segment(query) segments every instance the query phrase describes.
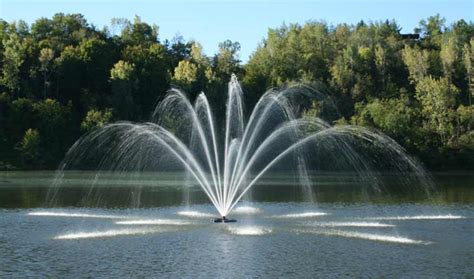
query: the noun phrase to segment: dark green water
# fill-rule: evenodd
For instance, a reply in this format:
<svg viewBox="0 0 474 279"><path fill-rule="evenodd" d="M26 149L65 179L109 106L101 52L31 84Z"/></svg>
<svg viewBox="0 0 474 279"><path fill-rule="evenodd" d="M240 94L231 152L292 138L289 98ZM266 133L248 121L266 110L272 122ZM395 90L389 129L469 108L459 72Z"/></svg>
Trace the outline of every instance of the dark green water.
<svg viewBox="0 0 474 279"><path fill-rule="evenodd" d="M187 197L186 188L183 184L181 173L142 174L137 180L130 174L125 178L113 174L102 178L95 187L100 197L100 202L96 203L94 199L87 195L93 182L94 172L71 172L61 182L61 190L55 200L55 206L120 207L149 207L181 205ZM383 192L376 195L368 194L364 186L353 180L350 174L342 174L326 173L314 179L312 200L321 203L367 203L386 203L390 204L411 202L444 204L467 203L474 203L474 174L464 173L439 173L433 175L436 187L429 195L419 194L420 189L414 184L412 192L405 190L399 194L396 190L397 186L393 185L394 191ZM50 206L47 200L47 196L55 177L55 172L51 171L31 172L0 172L0 208L30 208ZM253 201L274 202L306 202L308 198L292 177L281 175L275 175L270 178L266 177L253 188L250 197ZM191 203L207 203L208 199L198 186L189 188ZM140 203L136 204L131 203L132 196L138 189L140 193Z"/></svg>

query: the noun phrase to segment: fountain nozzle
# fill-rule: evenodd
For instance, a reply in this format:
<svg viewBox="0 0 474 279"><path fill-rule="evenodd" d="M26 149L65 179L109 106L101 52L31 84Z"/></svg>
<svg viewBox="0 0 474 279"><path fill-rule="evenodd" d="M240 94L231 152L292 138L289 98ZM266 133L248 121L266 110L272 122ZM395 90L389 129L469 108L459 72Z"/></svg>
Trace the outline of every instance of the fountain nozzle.
<svg viewBox="0 0 474 279"><path fill-rule="evenodd" d="M222 216L222 218L217 218L212 221L215 223L227 223L236 222L236 220L234 219L229 219L225 217L227 216Z"/></svg>

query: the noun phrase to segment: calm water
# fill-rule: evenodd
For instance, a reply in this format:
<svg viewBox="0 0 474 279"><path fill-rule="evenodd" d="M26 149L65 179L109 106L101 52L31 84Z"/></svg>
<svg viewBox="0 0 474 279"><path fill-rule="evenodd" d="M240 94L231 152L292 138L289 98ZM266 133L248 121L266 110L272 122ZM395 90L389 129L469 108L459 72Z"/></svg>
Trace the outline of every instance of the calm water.
<svg viewBox="0 0 474 279"><path fill-rule="evenodd" d="M315 203L309 203L307 198L292 180L283 176L263 181L245 201L241 202L231 215L239 222L231 224L212 224L209 220L215 216L215 211L198 189L192 188L188 194L177 181L181 174L150 175L138 181L116 179L108 180L101 185L102 193L88 197L96 202L94 208L81 207L88 204L82 197L90 190L86 185L87 172L72 174L65 183L65 190L58 193L56 207L47 207L46 198L53 172L9 172L0 174L0 277L162 277L223 278L261 277L265 278L288 277L430 277L473 277L474 271L474 175L436 175L438 191L429 198L419 198L410 194L370 197L356 184L342 183L339 175L325 175L319 180L321 186L314 189ZM136 208L130 208L131 193L136 196L138 187L141 199ZM162 182L158 188L155 183L158 178Z"/></svg>

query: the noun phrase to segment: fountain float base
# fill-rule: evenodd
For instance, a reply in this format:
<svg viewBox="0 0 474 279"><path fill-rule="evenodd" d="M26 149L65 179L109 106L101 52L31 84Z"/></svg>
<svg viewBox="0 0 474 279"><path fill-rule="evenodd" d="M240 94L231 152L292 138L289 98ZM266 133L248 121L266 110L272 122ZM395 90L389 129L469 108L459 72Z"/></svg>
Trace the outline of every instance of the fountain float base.
<svg viewBox="0 0 474 279"><path fill-rule="evenodd" d="M233 219L228 219L224 216L221 218L219 218L213 219L214 224L215 223L230 223L237 222L237 220Z"/></svg>

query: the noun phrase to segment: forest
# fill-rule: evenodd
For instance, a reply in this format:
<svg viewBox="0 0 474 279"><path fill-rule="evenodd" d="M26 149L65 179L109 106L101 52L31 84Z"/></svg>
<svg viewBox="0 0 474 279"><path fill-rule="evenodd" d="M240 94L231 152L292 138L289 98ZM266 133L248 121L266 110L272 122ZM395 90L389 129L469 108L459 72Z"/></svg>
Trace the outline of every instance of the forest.
<svg viewBox="0 0 474 279"><path fill-rule="evenodd" d="M219 52L207 56L197 41L185 41L180 35L168 40L159 37L159 27L142 21L137 15L133 21L117 18L101 29L88 22L83 15L58 13L51 18L40 18L30 25L23 21L9 22L0 19L0 170L29 169L55 169L71 145L82 135L113 121L147 121L157 103L171 87L178 87L194 97L202 91L206 93L215 108L216 119L224 113L227 85L232 74L236 74L242 84L248 111L266 90L299 84L323 88L337 105L340 115L331 119L333 125L351 124L369 127L383 132L393 138L430 170L474 170L474 108L472 104L474 93L474 23L461 20L448 24L442 16L436 15L420 21L418 27L410 34L402 34L400 26L394 21L388 21L331 25L323 21L309 21L304 24L285 24L270 30L245 64L239 58L240 43L229 40L219 43ZM321 115L318 102L309 103L305 113L308 117Z"/></svg>

